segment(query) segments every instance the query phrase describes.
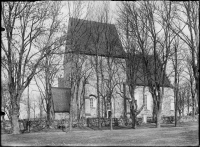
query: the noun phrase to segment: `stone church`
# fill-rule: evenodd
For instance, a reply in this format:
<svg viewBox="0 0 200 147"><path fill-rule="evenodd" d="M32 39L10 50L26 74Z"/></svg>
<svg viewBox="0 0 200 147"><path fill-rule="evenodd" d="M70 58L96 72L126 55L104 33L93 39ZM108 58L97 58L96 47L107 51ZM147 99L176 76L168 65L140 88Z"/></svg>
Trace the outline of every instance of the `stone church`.
<svg viewBox="0 0 200 147"><path fill-rule="evenodd" d="M130 117L130 104L129 106L130 99L125 98L125 96L130 98L129 89L127 83L128 81L126 71L126 53L119 38L115 25L111 24L84 20L81 19L69 18L68 30L66 40L66 46L63 67L64 65L64 78L58 78L58 87L72 88L71 80L77 85L73 87L75 91L73 97L73 116L75 117L79 116L88 118L91 117L95 118L98 114L97 108L98 98L97 100L98 95L97 90L99 91L100 103L100 117L109 117L112 108L112 118L118 118L126 116ZM135 97L137 101L138 109L144 104L145 105L138 117L148 116L152 116L153 106L153 102L151 94L149 91L148 87L143 80L140 77L136 82L137 87L135 91ZM163 102L162 115L169 116L174 115L174 99L173 90L170 86L170 82L167 77L164 84L164 98ZM111 105L108 101L108 91L111 90ZM140 57L138 54L138 60ZM134 64L140 64L139 62ZM140 67L139 71L143 67ZM99 80L97 82L97 76Z"/></svg>

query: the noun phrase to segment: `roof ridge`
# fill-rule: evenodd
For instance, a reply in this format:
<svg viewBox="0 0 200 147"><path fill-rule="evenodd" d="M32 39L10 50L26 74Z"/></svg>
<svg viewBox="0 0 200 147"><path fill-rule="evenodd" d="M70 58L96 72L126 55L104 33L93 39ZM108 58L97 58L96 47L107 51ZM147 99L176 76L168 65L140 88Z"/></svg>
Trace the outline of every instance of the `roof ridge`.
<svg viewBox="0 0 200 147"><path fill-rule="evenodd" d="M102 22L91 20L82 19L78 18L70 17L69 20L71 19L72 21L72 19L77 20L84 21L82 22L87 22L98 23L106 25L111 25L115 27L115 24L110 23L106 22Z"/></svg>

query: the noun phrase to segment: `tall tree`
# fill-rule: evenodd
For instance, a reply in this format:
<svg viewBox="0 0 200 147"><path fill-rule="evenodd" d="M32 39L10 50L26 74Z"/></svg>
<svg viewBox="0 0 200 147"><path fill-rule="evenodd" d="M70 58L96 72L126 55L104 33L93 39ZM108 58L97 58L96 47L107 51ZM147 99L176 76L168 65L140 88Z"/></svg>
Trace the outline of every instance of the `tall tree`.
<svg viewBox="0 0 200 147"><path fill-rule="evenodd" d="M2 15L3 24L5 27L5 33L1 39L1 48L3 52L2 64L7 71L8 77L8 84L12 108L12 116L13 134L20 134L19 121L18 123L20 106L19 104L22 93L29 84L35 74L41 70L39 66L41 62L53 49L48 51L48 48L54 45L57 40L54 40L54 35L57 31L59 23L52 21L52 13L54 13L54 9L53 9L56 4L55 2L2 2L2 10L1 17ZM46 25L50 23L50 27Z"/></svg>
<svg viewBox="0 0 200 147"><path fill-rule="evenodd" d="M183 2L178 2L177 1L176 6L178 10L178 14L176 18L177 21L175 21L173 22L173 26L171 26L172 31L177 34L180 38L182 40L187 44L189 50L191 65L192 65L192 69L195 80L195 85L197 96L197 101L199 104L199 2L197 1L187 1ZM186 27L187 25L187 29Z"/></svg>
<svg viewBox="0 0 200 147"><path fill-rule="evenodd" d="M56 50L47 56L45 60L41 66L43 69L40 73L36 74L34 78L36 82L36 84L40 93L41 104L43 104L45 112L46 112L47 116L47 121L46 127L49 128L51 124L51 120L53 120L54 114L52 105L51 88L55 83L55 80L58 75L60 72L62 67L61 65L62 59L62 55L56 55L55 53L60 51L60 49L56 49ZM44 104L45 102L45 106Z"/></svg>
<svg viewBox="0 0 200 147"><path fill-rule="evenodd" d="M129 91L131 98L129 102L130 102L130 109L132 121L132 128L136 129L135 128L136 124L136 116L140 113L144 106L143 104L139 110L137 110L137 102L135 99L135 90L137 86L137 81L142 78L141 77L141 72L139 69L143 68L141 63L139 63L143 61L138 57L139 53L139 47L138 49L137 39L135 38L136 34L136 32L134 32L134 29L137 29L137 34L143 36L141 43L140 45L144 47L146 42L143 40L146 40L146 32L144 26L143 28L143 32L138 28L139 24L138 18L139 16L137 12L135 3L131 2L122 2L122 7L119 14L121 19L120 18L119 25L120 27L124 33L123 41L124 43L125 49L127 53L126 60L126 67L125 67L127 75L127 83L129 87ZM144 73L143 70L142 73Z"/></svg>
<svg viewBox="0 0 200 147"><path fill-rule="evenodd" d="M2 111L6 114L2 116L2 119L3 125L2 129L5 129L5 117L7 116L8 119L11 123L11 111L10 113L11 107L10 103L9 94L8 87L6 81L2 79L1 82L1 88L2 86L1 91L1 95L2 93L1 100L1 111Z"/></svg>
<svg viewBox="0 0 200 147"><path fill-rule="evenodd" d="M172 54L172 47L174 40L176 36L170 29L170 25L174 19L175 13L176 15L176 10L174 6L173 7L172 2L167 2L163 1L158 4L155 2L150 2L148 1L144 3L145 13L145 15L147 19L147 25L149 25L149 27L147 26L149 30L149 35L151 35L152 46L153 62L153 78L150 77L147 61L145 64L147 71L148 82L150 90L152 94L156 110L156 125L159 129L160 126L161 120L161 113L163 100L164 92L164 85L168 82L169 82L166 78L166 74L167 64L169 59ZM156 27L156 23L158 23L157 25L160 25L161 29L157 31ZM168 87L169 85L171 83L168 83Z"/></svg>
<svg viewBox="0 0 200 147"><path fill-rule="evenodd" d="M153 2L147 1L145 2L125 2L126 5L125 10L128 10L128 15L130 23L130 31L135 39L134 43L137 49L142 56L142 60L146 84L148 85L149 91L152 95L155 108L156 116L156 125L159 129L160 125L162 105L164 92L164 86L167 81L166 76L166 70L167 62L171 53L171 46L175 36L170 30L169 25L173 19L174 15L174 8L173 10L171 2ZM157 27L158 25L160 29L158 31Z"/></svg>
<svg viewBox="0 0 200 147"><path fill-rule="evenodd" d="M177 125L177 115L178 101L178 95L179 91L178 82L179 84L178 79L178 70L177 72L178 66L178 62L177 64L178 60L177 62L178 58L177 60L178 56L178 50L177 52L178 44L178 43L175 43L175 47L174 45L175 51L175 62L174 66L175 72L175 83L174 81L175 85L174 89L175 97L175 128Z"/></svg>
<svg viewBox="0 0 200 147"><path fill-rule="evenodd" d="M195 97L197 97L195 82L196 84L194 74L193 75L192 65L191 58L187 56L187 60L186 58L187 61L185 73L186 72L188 76L186 79L190 90L190 94L192 99L192 116L194 117L196 109L196 107L195 103L199 102L196 100L199 99Z"/></svg>
<svg viewBox="0 0 200 147"><path fill-rule="evenodd" d="M85 26L85 22L88 18L91 13L91 7L93 6L91 2L73 1L75 2L67 2L68 15L69 19L67 35L63 38L66 40L66 44L65 51L57 54L64 54L64 79L66 82L64 87L71 88L70 109L70 121L69 119L70 130L72 130L72 126L73 120L81 117L80 115L84 105L85 85L86 83L87 85L87 79L89 75L90 75L88 71L90 67L87 67L87 63L85 61L87 60L87 56L82 56L79 51L81 51L81 50L80 46L84 48L84 51L86 47L87 49L87 42L82 42L83 39L84 41L85 34L87 38L87 26ZM86 44L85 46L82 44ZM81 20L84 19L86 20Z"/></svg>
<svg viewBox="0 0 200 147"><path fill-rule="evenodd" d="M99 7L94 11L93 15L96 15L96 21L98 22L91 22L91 30L90 34L91 36L90 38L92 43L94 47L95 53L94 59L90 61L94 68L95 67L96 79L97 83L96 81L97 99L97 109L98 123L98 127L101 128L100 115L100 107L101 103L100 90L100 57L102 44L106 43L102 41L104 41L104 37L106 29L106 24L102 24L108 22L108 3L106 2L104 3L103 3L101 8Z"/></svg>

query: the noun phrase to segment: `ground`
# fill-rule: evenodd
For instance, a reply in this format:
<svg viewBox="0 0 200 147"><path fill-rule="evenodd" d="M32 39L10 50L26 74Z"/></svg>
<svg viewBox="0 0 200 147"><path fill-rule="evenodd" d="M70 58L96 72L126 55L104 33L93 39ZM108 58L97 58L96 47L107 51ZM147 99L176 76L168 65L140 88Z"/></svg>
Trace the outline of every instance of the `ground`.
<svg viewBox="0 0 200 147"><path fill-rule="evenodd" d="M164 125L160 128L155 128L155 126L150 124L141 126L134 130L132 129L116 129L112 131L108 130L85 130L75 129L71 132L53 131L47 131L31 133L26 133L18 135L6 134L1 134L1 145L6 146L13 146L11 145L18 146L16 145L25 146L31 146L29 145L38 146L43 146L41 145L49 146L62 145L66 146L71 145L80 145L89 146L93 145L102 146L106 145L107 146L111 145L114 146L124 146L128 145L135 146L157 146L155 145L164 146L172 146L170 145L177 146L195 146L199 145L198 126L197 122L191 122L189 123L179 124L177 128L172 125Z"/></svg>

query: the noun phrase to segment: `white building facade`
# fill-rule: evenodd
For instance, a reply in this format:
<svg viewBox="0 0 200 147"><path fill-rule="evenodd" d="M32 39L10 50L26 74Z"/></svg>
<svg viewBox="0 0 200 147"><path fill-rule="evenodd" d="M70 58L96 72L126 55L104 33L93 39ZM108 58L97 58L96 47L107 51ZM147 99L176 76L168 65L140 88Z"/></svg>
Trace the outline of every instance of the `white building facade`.
<svg viewBox="0 0 200 147"><path fill-rule="evenodd" d="M72 102L73 114L74 117L97 117L98 115L97 107L98 101L97 97L99 96L100 100L100 117L109 117L112 108L112 117L117 118L122 117L126 114L129 115L130 109L128 100L123 99L125 98L124 92L128 98L129 97L128 86L123 86L128 82L126 74L127 70L125 58L126 54L123 48L115 27L113 24L109 24L78 19L70 18L69 22L66 45L64 61L63 65L64 67L64 79L63 77L64 84L61 86L68 88L72 88L73 90ZM153 103L152 97L146 86L145 90L145 96L143 101L143 87L140 85L138 85L135 91L135 96L139 109L142 105L144 101L145 106L139 116L145 115L150 116L152 115L153 107L152 109ZM174 115L173 108L173 89L165 88L164 95L163 105L163 109L162 114L168 116ZM110 106L109 99L111 96L111 104ZM98 78L98 90L97 87L97 76Z"/></svg>

